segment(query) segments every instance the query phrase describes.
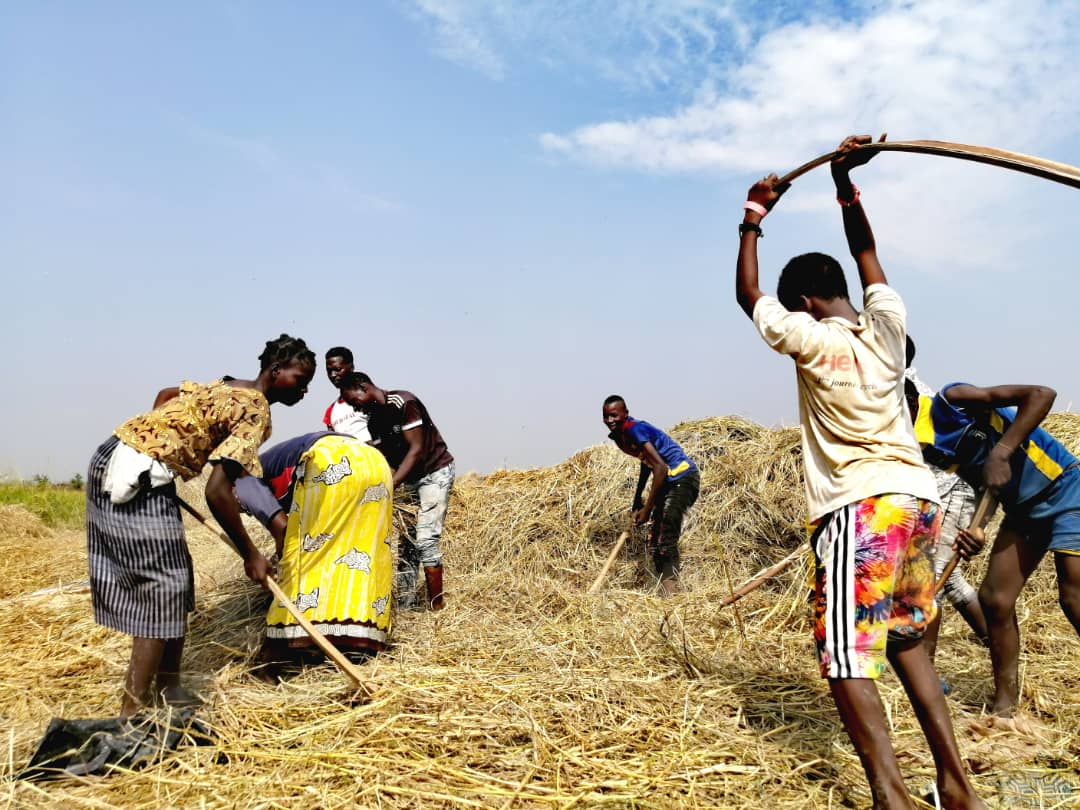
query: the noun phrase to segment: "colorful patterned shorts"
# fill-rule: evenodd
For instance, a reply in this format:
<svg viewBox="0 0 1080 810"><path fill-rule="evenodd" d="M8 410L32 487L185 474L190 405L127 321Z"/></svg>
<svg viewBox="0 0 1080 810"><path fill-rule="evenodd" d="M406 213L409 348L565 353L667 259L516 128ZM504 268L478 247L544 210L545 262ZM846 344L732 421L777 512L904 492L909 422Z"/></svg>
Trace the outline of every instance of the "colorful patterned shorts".
<svg viewBox="0 0 1080 810"><path fill-rule="evenodd" d="M934 553L941 521L938 504L903 494L887 494L871 497L838 509L811 525L811 542L816 558L815 589L815 639L823 678L878 678L885 669L887 640L918 640L936 613L934 597Z"/></svg>

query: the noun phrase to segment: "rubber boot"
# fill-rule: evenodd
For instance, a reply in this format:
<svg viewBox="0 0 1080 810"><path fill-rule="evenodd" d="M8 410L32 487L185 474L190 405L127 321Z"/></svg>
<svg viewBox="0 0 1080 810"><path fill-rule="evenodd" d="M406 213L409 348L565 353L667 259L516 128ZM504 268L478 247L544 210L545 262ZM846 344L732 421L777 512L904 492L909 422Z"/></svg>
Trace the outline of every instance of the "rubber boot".
<svg viewBox="0 0 1080 810"><path fill-rule="evenodd" d="M428 600L431 610L440 610L444 607L443 588L443 568L440 564L439 566L424 566L424 574L427 588Z"/></svg>

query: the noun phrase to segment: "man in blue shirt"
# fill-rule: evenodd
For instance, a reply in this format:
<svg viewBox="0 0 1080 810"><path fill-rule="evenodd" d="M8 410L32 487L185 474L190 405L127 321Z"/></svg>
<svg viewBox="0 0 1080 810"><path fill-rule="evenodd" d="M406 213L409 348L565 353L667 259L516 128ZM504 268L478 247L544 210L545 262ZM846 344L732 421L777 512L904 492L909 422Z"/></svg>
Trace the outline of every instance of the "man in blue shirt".
<svg viewBox="0 0 1080 810"><path fill-rule="evenodd" d="M1019 701L1019 632L1015 606L1020 592L1046 553L1054 553L1061 607L1075 629L1080 633L1080 462L1055 438L1040 427L1057 394L1049 387L1033 385L1005 385L982 387L957 382L944 387L933 399L922 399L915 420L915 434L929 458L932 453L941 467L956 467L957 473L971 484L993 489L1006 514L991 551L987 572L977 595L987 622L995 685L992 713L1005 718L1013 715ZM964 559L979 551L983 542L982 532L962 530L957 537L957 549Z"/></svg>
<svg viewBox="0 0 1080 810"><path fill-rule="evenodd" d="M678 544L685 512L697 501L700 488L700 474L697 467L678 444L662 431L647 422L630 418L624 398L612 394L603 403L603 421L610 431L609 436L622 451L641 460L639 478L632 507L635 524L640 525L652 518L648 541L664 593L667 597L678 592L678 577L680 562ZM642 501L645 485L651 473L653 482L646 500Z"/></svg>

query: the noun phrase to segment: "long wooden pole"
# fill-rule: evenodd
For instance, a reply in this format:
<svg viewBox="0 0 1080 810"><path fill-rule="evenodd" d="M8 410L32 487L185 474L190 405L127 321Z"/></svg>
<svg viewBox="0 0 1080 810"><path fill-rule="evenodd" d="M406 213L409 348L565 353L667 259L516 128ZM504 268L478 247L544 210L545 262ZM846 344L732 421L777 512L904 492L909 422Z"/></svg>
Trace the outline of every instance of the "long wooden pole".
<svg viewBox="0 0 1080 810"><path fill-rule="evenodd" d="M328 640L304 615L282 589L273 577L268 576L266 582L268 589L305 631L313 641L340 670L358 687L365 691L369 696L375 694L376 686L365 680L359 670L345 657L343 653ZM236 548L224 531L216 530L205 517L184 500L177 495L177 503L209 530L214 533L231 547Z"/></svg>
<svg viewBox="0 0 1080 810"><path fill-rule="evenodd" d="M969 529L975 529L984 530L986 524L992 516L997 505L996 499L992 491L988 489L983 492L969 527ZM961 558L958 553L954 553L947 564L935 585L935 594L939 593L955 569Z"/></svg>
<svg viewBox="0 0 1080 810"><path fill-rule="evenodd" d="M932 140L912 140L914 141L876 142L859 146L860 150L908 152L949 157L988 164L1040 177L1080 189L1080 168L1066 164L1010 151L980 146ZM837 152L833 151L803 164L780 178L778 185L787 184L815 168L831 161Z"/></svg>
<svg viewBox="0 0 1080 810"><path fill-rule="evenodd" d="M597 577L587 591L588 594L593 594L599 589L623 546L628 538L630 534L629 530L622 532Z"/></svg>
<svg viewBox="0 0 1080 810"><path fill-rule="evenodd" d="M719 602L718 608L726 607L738 601L761 586L769 579L782 572L805 554L805 550L801 546L777 563L763 570L749 579L741 586Z"/></svg>

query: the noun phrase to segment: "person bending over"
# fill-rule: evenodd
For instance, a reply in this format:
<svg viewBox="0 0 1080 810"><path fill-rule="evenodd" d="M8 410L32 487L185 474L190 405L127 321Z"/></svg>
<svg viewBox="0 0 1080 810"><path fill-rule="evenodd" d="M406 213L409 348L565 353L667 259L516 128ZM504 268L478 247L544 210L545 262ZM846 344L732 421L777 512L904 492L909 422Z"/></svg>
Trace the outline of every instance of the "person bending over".
<svg viewBox="0 0 1080 810"><path fill-rule="evenodd" d="M222 379L206 384L188 382L158 392L153 410L125 421L93 454L86 479L88 557L94 618L97 623L133 636L133 645L125 680L120 716L131 716L151 700L151 683L156 681L155 692L167 703L178 705L194 701L180 686L180 667L189 612L194 609L193 567L176 498L175 478L192 479L210 462L213 468L205 488L206 502L244 560L245 572L250 579L263 585L270 572L269 563L245 532L232 484L244 475L261 476L258 448L271 434L270 404L279 402L291 406L303 399L315 371L315 357L302 340L283 335L267 343L260 357L260 372L254 380Z"/></svg>
<svg viewBox="0 0 1080 810"><path fill-rule="evenodd" d="M455 472L454 459L423 403L412 393L402 390L384 390L375 385L369 376L361 372L352 372L343 378L341 384L342 397L346 402L367 414L372 445L382 452L393 471L393 487L401 487L406 498L415 502L418 510L414 519L406 513L406 534L399 546L396 597L398 607L408 610L417 609L417 584L419 568L423 567L429 608L437 611L444 606L441 538Z"/></svg>
<svg viewBox="0 0 1080 810"><path fill-rule="evenodd" d="M631 418L624 399L618 395L611 395L603 402L603 420L609 431L609 436L623 452L640 460L640 472L632 506L634 523L638 526L652 519L648 542L664 594L671 595L679 591L680 555L678 546L685 514L696 501L700 490L700 474L698 468L678 444L665 433L647 422ZM650 474L654 480L644 501L642 496Z"/></svg>
<svg viewBox="0 0 1080 810"><path fill-rule="evenodd" d="M924 401L916 421L916 434L926 449L958 467L958 474L974 486L993 488L1005 515L992 547L987 571L977 596L987 623L995 689L991 713L1003 717L1012 716L1019 702L1019 632L1015 605L1019 594L1045 554L1053 552L1061 607L1076 631L1080 634L1080 463L1057 439L1040 427L1057 394L1049 387L1029 385L1003 385L983 387L957 382L943 387L931 401ZM983 533L963 530L958 534L958 551L965 558L981 549Z"/></svg>

